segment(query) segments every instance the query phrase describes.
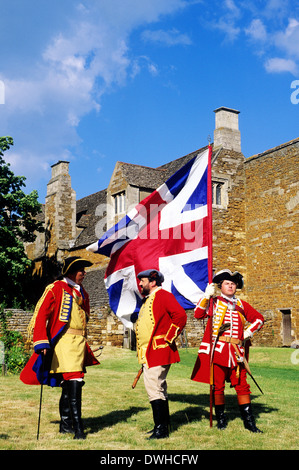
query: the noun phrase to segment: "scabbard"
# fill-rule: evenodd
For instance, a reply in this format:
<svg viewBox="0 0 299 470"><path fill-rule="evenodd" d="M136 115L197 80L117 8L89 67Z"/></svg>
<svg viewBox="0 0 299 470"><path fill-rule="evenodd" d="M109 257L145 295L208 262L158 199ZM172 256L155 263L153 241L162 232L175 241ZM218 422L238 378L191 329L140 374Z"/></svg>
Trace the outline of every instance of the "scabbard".
<svg viewBox="0 0 299 470"><path fill-rule="evenodd" d="M135 388L140 377L143 371L143 367L141 367L136 376L134 380L132 385L132 389L134 389Z"/></svg>
<svg viewBox="0 0 299 470"><path fill-rule="evenodd" d="M243 359L243 363L246 370L255 384L263 395L263 391L262 390L254 378L250 370L248 362L246 358L244 356ZM241 356L240 355L238 350L235 344L233 344L233 346L236 352L237 358Z"/></svg>
<svg viewBox="0 0 299 470"><path fill-rule="evenodd" d="M258 388L263 395L263 391L262 390L256 381L251 372L247 361L244 357L244 365L246 369L246 370L255 384Z"/></svg>

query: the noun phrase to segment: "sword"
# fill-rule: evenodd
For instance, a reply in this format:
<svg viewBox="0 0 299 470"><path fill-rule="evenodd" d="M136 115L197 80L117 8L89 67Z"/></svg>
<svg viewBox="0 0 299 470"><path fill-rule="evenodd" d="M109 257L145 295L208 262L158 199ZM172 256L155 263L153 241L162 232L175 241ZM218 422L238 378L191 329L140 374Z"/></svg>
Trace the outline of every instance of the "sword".
<svg viewBox="0 0 299 470"><path fill-rule="evenodd" d="M253 381L262 394L264 393L254 378L249 367L249 365L247 359L246 360L245 355L242 359L241 357L238 350L237 346L234 343L233 346L234 346L237 358L237 360L241 358L241 361L238 362L244 362L244 366L247 372L250 376Z"/></svg>

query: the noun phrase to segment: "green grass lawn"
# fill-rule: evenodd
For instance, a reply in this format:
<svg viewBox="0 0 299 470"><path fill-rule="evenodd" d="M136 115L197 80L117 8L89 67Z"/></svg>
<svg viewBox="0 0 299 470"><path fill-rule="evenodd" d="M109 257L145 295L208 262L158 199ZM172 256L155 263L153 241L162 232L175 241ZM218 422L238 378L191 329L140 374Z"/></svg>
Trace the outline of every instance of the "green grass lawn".
<svg viewBox="0 0 299 470"><path fill-rule="evenodd" d="M203 450L293 450L298 449L298 392L299 350L252 347L250 355L250 365L252 373L264 392L263 396L250 378L253 409L258 427L263 430L263 434L254 434L244 429L239 413L235 391L226 384L226 398L228 421L228 428L224 431L217 430L215 418L211 429L209 425L209 386L191 381L190 377L197 354L196 349L180 349L181 362L172 366L168 378L168 389L171 418L171 433L168 439L148 441L146 432L153 426L151 409L144 388L142 376L134 390L130 387L139 368L135 351L105 347L100 359L102 365L88 368L83 389L82 414L88 439L81 441L74 441L72 436L58 434L59 422L58 404L60 396L60 389L44 387L39 441L36 440L40 387L24 385L17 376L0 376L0 450L153 450L157 451L176 450L198 451Z"/></svg>

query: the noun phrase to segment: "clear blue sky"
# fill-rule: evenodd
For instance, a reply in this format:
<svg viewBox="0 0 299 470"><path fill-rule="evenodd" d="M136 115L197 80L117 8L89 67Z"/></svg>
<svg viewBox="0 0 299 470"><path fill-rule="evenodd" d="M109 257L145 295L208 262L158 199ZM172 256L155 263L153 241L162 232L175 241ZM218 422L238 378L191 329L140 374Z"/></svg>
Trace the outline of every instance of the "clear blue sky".
<svg viewBox="0 0 299 470"><path fill-rule="evenodd" d="M26 192L37 189L42 203L46 194L46 186L51 174L51 165L59 160L69 160L73 188L80 198L107 187L117 160L155 167L187 154L207 144L208 134L213 138L215 116L213 110L221 106L238 109L243 153L247 157L299 137L299 17L299 0L239 1L225 0L0 0L0 136L11 135L16 145L4 155L15 174L26 176Z"/></svg>

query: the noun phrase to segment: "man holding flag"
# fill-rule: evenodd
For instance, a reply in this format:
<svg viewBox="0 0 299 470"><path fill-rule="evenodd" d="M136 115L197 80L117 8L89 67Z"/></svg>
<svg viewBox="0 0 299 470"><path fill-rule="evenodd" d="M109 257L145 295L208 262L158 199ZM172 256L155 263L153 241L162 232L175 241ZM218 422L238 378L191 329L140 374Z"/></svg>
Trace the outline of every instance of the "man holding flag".
<svg viewBox="0 0 299 470"><path fill-rule="evenodd" d="M243 277L237 270L233 273L227 268L216 273L211 284L207 286L205 293L199 300L194 313L195 318L202 319L208 316L211 304L212 315L207 325L191 378L195 381L213 384L214 403L218 429L223 430L227 427L227 420L225 414L225 399L224 395L225 381L229 381L236 391L239 406L245 429L255 433L261 432L256 426L251 407L250 387L246 379L246 372L250 372L247 361L249 352L250 340L257 331L261 329L264 323L264 317L249 304L235 296L236 290L243 288ZM221 294L217 297L215 283L220 288ZM251 324L246 327L246 322Z"/></svg>

